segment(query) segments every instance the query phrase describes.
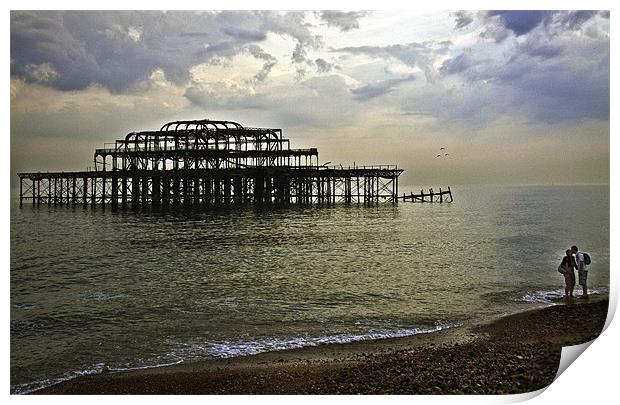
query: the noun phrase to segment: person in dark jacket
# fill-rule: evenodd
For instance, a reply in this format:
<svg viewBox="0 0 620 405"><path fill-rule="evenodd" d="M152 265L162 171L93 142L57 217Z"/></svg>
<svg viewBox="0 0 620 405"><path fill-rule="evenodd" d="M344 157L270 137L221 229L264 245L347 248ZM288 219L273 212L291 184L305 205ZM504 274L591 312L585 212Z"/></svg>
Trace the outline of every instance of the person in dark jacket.
<svg viewBox="0 0 620 405"><path fill-rule="evenodd" d="M558 270L564 275L565 283L565 300L567 303L572 302L573 296L573 292L575 285L575 271L576 265L572 250L569 249L565 252L566 254L563 258Z"/></svg>

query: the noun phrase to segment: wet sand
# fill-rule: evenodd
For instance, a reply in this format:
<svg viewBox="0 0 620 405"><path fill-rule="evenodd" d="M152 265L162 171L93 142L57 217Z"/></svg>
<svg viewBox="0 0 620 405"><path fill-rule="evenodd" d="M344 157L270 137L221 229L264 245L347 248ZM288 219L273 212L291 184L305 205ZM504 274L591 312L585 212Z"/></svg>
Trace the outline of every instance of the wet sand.
<svg viewBox="0 0 620 405"><path fill-rule="evenodd" d="M212 360L151 369L99 374L77 378L36 392L33 394L513 394L533 391L546 387L553 381L558 368L562 346L581 344L596 338L601 332L605 322L608 305L607 297L594 297L587 300L576 299L572 305L558 305L507 316L489 323L463 326L434 333L401 338L316 346L229 359Z"/></svg>

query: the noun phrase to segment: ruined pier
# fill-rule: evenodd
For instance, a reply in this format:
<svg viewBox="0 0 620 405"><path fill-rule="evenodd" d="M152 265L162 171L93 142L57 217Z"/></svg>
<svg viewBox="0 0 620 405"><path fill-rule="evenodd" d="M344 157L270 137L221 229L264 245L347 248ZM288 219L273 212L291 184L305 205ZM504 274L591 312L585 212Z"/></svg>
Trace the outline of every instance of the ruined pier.
<svg viewBox="0 0 620 405"><path fill-rule="evenodd" d="M328 166L319 164L317 148L291 149L290 140L283 137L281 129L245 127L235 122L206 120L176 121L165 124L157 131L132 132L123 138L94 151L94 170L66 172L18 172L20 180L20 205L27 201L33 204L101 205L119 209L152 207L156 208L181 205L207 206L226 204L317 204L398 202L398 177L404 171L395 165L351 166Z"/></svg>

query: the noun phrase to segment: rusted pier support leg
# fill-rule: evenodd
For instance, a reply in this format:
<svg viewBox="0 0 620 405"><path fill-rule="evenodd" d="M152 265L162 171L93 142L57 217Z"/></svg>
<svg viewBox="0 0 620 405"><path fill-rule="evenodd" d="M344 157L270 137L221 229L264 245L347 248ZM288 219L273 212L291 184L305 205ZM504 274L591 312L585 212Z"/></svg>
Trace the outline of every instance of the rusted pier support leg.
<svg viewBox="0 0 620 405"><path fill-rule="evenodd" d="M199 205L200 201L200 181L197 179L191 179L190 181L191 195L191 200L190 202L194 205Z"/></svg>
<svg viewBox="0 0 620 405"><path fill-rule="evenodd" d="M264 192L264 182L265 184L264 178L260 177L256 177L255 179L254 190L254 199L255 203L261 204L265 201Z"/></svg>
<svg viewBox="0 0 620 405"><path fill-rule="evenodd" d="M62 179L59 179L60 187L59 200L59 204L62 205L63 205L64 201L64 179L60 178Z"/></svg>
<svg viewBox="0 0 620 405"><path fill-rule="evenodd" d="M183 202L186 206L187 205L191 204L192 200L192 184L191 180L187 178L183 178L183 194L182 192L183 198Z"/></svg>
<svg viewBox="0 0 620 405"><path fill-rule="evenodd" d="M273 187L272 183L274 178L270 177L266 177L265 180L265 202L270 203L272 202Z"/></svg>
<svg viewBox="0 0 620 405"><path fill-rule="evenodd" d="M54 178L54 182L53 197L53 204L56 205L57 203L57 180L58 179Z"/></svg>
<svg viewBox="0 0 620 405"><path fill-rule="evenodd" d="M118 180L117 178L114 174L111 178L112 183L111 188L111 205L113 210L119 209L118 208Z"/></svg>
<svg viewBox="0 0 620 405"><path fill-rule="evenodd" d="M363 198L363 203L366 204L366 186L367 180L365 176L363 178L363 185L362 183L363 188L361 192ZM359 190L358 193L359 195Z"/></svg>
<svg viewBox="0 0 620 405"><path fill-rule="evenodd" d="M149 193L148 192L148 178L146 174L142 176L142 190L141 194L140 203L144 209L147 206L148 202Z"/></svg>
<svg viewBox="0 0 620 405"><path fill-rule="evenodd" d="M77 179L74 177L73 176L72 183L72 206L75 206L76 204L77 199L76 190L76 183Z"/></svg>
<svg viewBox="0 0 620 405"><path fill-rule="evenodd" d="M176 176L173 180L173 203L175 206L179 204L180 200L180 179Z"/></svg>
<svg viewBox="0 0 620 405"><path fill-rule="evenodd" d="M200 179L197 178L193 180L193 201L194 205L199 205L200 203Z"/></svg>
<svg viewBox="0 0 620 405"><path fill-rule="evenodd" d="M83 196L83 202L82 200L83 206L86 206L88 201L88 180L85 176L82 180L83 180L83 188L82 192Z"/></svg>
<svg viewBox="0 0 620 405"><path fill-rule="evenodd" d="M168 178L164 175L162 178L162 206L166 209L169 205L170 201L169 196L170 198L170 179Z"/></svg>
<svg viewBox="0 0 620 405"><path fill-rule="evenodd" d="M251 180L246 177L241 178L242 190L242 202L244 203L249 202L249 198L248 194L249 194L250 181Z"/></svg>
<svg viewBox="0 0 620 405"><path fill-rule="evenodd" d="M204 181L204 198L203 200L207 206L212 204L212 181L210 178L206 178L202 181Z"/></svg>
<svg viewBox="0 0 620 405"><path fill-rule="evenodd" d="M21 208L23 204L23 181L21 177L20 178L20 202L19 204Z"/></svg>
<svg viewBox="0 0 620 405"><path fill-rule="evenodd" d="M450 202L454 202L453 201L451 190L449 185L448 187L448 191L450 199Z"/></svg>
<svg viewBox="0 0 620 405"><path fill-rule="evenodd" d="M101 203L102 207L105 207L106 203L106 198L105 200L106 194L106 177L102 176L101 179Z"/></svg>
<svg viewBox="0 0 620 405"><path fill-rule="evenodd" d="M279 204L286 205L290 203L290 179L287 175L283 175L278 178L278 196Z"/></svg>
<svg viewBox="0 0 620 405"><path fill-rule="evenodd" d="M280 178L279 176L275 177L275 175L272 179L273 183L272 185L273 189L272 196L273 194L273 199L272 201L277 204L281 204L281 184Z"/></svg>
<svg viewBox="0 0 620 405"><path fill-rule="evenodd" d="M242 202L242 197L243 193L242 186L242 180L240 177L236 177L233 179L233 183L234 203L238 204Z"/></svg>
<svg viewBox="0 0 620 405"><path fill-rule="evenodd" d="M291 203L291 191L292 180L290 176L287 176L286 178L285 193L286 199L286 203L289 204Z"/></svg>
<svg viewBox="0 0 620 405"><path fill-rule="evenodd" d="M327 201L328 205L330 203L331 193L332 195L331 184L331 179L328 177L326 177L321 179L321 185L322 189L321 202Z"/></svg>
<svg viewBox="0 0 620 405"><path fill-rule="evenodd" d="M232 199L231 184L232 180L228 177L224 177L224 203L227 204L231 203Z"/></svg>
<svg viewBox="0 0 620 405"><path fill-rule="evenodd" d="M128 181L127 176L123 175L121 183L121 208L126 210L127 206L128 186Z"/></svg>
<svg viewBox="0 0 620 405"><path fill-rule="evenodd" d="M308 177L304 177L304 200L305 204L310 204L312 200L312 188L313 190L312 183L312 179Z"/></svg>
<svg viewBox="0 0 620 405"><path fill-rule="evenodd" d="M131 192L131 196L132 208L135 209L139 208L140 202L140 178L136 176L132 178L131 187L132 188Z"/></svg>
<svg viewBox="0 0 620 405"><path fill-rule="evenodd" d="M374 205L374 203L378 202L378 184L377 177L373 176L374 177L371 177L371 192L372 198L371 196L371 201Z"/></svg>
<svg viewBox="0 0 620 405"><path fill-rule="evenodd" d="M94 176L91 180L91 205L93 208L96 204L96 188L97 178L95 177Z"/></svg>
<svg viewBox="0 0 620 405"><path fill-rule="evenodd" d="M396 204L398 203L398 199L397 197L399 193L398 180L398 176L394 176L393 180L394 182L394 186L392 187L395 187L394 196L394 200Z"/></svg>
<svg viewBox="0 0 620 405"><path fill-rule="evenodd" d="M159 176L153 176L152 179L152 205L155 210L159 209L161 205L161 177Z"/></svg>
<svg viewBox="0 0 620 405"><path fill-rule="evenodd" d="M216 178L213 182L214 188L213 186L214 202L216 204L222 204L225 200L225 189L224 180L220 178Z"/></svg>
<svg viewBox="0 0 620 405"><path fill-rule="evenodd" d="M440 201L438 202L443 203L443 193L441 187L439 189L439 195Z"/></svg>

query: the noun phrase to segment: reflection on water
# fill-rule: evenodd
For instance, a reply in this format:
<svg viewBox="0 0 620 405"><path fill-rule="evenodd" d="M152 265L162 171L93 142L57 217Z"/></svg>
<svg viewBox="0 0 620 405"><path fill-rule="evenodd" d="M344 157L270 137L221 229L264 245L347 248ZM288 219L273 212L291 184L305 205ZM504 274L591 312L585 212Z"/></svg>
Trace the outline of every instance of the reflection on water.
<svg viewBox="0 0 620 405"><path fill-rule="evenodd" d="M138 367L223 355L247 354L263 350L332 341L423 332L533 305L523 297L534 292L557 291L563 282L556 269L565 248L575 243L590 253L594 261L590 275L593 287L605 289L609 283L609 187L456 187L454 204L410 204L372 206L298 207L262 209L248 207L196 212L138 213L86 208L13 206L11 213L11 384L14 392L34 387L26 384L92 370Z"/></svg>

